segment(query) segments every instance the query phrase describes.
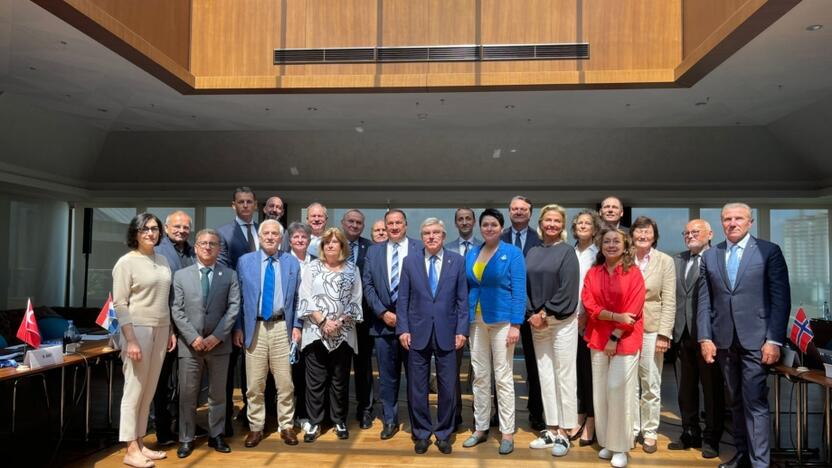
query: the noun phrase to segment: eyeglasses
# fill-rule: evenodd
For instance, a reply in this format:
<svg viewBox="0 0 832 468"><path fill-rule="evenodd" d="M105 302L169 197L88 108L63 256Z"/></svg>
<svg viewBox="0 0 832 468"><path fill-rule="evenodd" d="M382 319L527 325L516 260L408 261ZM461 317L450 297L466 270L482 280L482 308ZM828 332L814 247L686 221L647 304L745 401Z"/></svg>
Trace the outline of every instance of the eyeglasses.
<svg viewBox="0 0 832 468"><path fill-rule="evenodd" d="M219 244L218 242L206 241L201 241L196 243L197 246L204 248L216 248L220 245Z"/></svg>
<svg viewBox="0 0 832 468"><path fill-rule="evenodd" d="M159 227L157 226L153 226L149 227L145 226L138 229L141 233L145 234L150 233L158 233L159 231Z"/></svg>
<svg viewBox="0 0 832 468"><path fill-rule="evenodd" d="M683 238L692 237L698 237L701 232L702 231L696 230L692 230L694 231L683 231L682 234Z"/></svg>

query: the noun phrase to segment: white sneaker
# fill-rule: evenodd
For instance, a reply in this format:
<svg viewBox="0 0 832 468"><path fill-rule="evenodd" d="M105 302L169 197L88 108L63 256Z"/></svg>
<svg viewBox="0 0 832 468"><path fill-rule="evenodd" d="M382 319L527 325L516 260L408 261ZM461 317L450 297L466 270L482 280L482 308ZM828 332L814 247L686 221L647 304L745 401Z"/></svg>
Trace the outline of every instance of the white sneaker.
<svg viewBox="0 0 832 468"><path fill-rule="evenodd" d="M599 458L606 460L608 460L612 459L613 455L614 455L613 452L606 448L602 447L598 453Z"/></svg>
<svg viewBox="0 0 832 468"><path fill-rule="evenodd" d="M628 463L628 457L626 453L622 452L618 452L613 455L610 463L612 467L621 468L626 467Z"/></svg>
<svg viewBox="0 0 832 468"><path fill-rule="evenodd" d="M552 455L556 457L560 457L564 456L568 453L570 446L570 442L564 435L559 434L556 435L554 443L552 447Z"/></svg>
<svg viewBox="0 0 832 468"><path fill-rule="evenodd" d="M529 447L532 449L540 449L553 447L555 440L555 436L547 430L540 431L539 437L530 442Z"/></svg>

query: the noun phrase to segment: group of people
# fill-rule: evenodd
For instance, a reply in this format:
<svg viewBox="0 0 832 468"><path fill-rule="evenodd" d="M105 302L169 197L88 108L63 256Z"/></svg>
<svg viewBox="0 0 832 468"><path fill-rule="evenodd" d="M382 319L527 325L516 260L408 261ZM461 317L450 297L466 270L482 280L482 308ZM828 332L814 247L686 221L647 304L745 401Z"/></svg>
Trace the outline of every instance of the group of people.
<svg viewBox="0 0 832 468"><path fill-rule="evenodd" d="M704 458L718 457L724 414L723 387L727 387L737 454L722 467L769 466L768 407L764 366L778 361L790 307L788 275L780 247L749 235L753 212L745 203L728 203L720 213L726 240L711 249L712 230L705 220L690 220L682 234L688 250L672 257L656 249L660 231L655 221L641 215L628 228L622 225L623 205L615 196L602 201L600 210L581 210L568 224L566 209L553 203L539 208L536 227L531 225L533 202L520 195L510 200L508 226L500 210L459 208L454 215L458 237L450 241L443 220L429 217L420 223L418 239L409 237L406 212L392 208L372 226L372 240L362 237L366 220L360 210L346 210L339 227L328 227L327 208L318 202L308 206L306 223L292 223L284 231L282 198L268 198L260 224L253 219L258 204L253 190L242 186L233 192L234 221L221 227L200 230L189 245L191 220L183 211L170 214L163 225L153 214L141 213L131 221L127 235L128 252L113 267L113 297L121 328L125 385L121 406L120 440L127 443L126 465L148 468L167 454L143 446L151 401L155 401L157 440L161 445L174 444L172 418L163 404L172 368L178 367L178 456L185 459L194 449L194 439L204 433L215 451L232 451L223 438L232 435L232 393L239 373L245 403L238 416L249 424L244 446L255 447L263 440L266 411L276 413L280 438L288 445L298 445L298 426L306 443L314 443L329 420L338 439L348 439L349 373L355 373L356 415L360 429L369 429L375 420L374 401L381 402L381 440L391 439L400 429L398 402L402 371L407 378L407 411L416 453L425 453L433 442L444 455L453 452L451 437L462 423L460 369L466 342L471 353L474 429L461 445L469 449L487 440L491 425L499 426L501 456L514 452L515 415L514 348L521 341L525 361L530 425L540 433L529 448L550 450L554 457L566 456L575 440L582 446L598 443L600 457L616 467L627 466L629 450L640 444L645 453L656 453L661 404L661 375L665 351L676 346L682 366L678 397L684 431L668 450L700 449ZM202 430L194 423L203 372L208 372L209 429ZM428 403L434 365L438 408L435 422ZM373 394L372 353L376 353L379 396ZM705 400L704 431L699 421L699 385ZM567 244L567 229L571 231L575 244ZM477 222L482 239L473 236Z"/></svg>

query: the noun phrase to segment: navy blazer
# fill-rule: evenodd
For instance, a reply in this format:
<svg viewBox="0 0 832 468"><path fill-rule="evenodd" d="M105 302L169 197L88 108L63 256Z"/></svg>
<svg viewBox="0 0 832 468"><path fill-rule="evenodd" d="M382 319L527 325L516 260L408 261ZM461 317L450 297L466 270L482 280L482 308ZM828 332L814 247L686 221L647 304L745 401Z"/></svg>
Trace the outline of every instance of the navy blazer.
<svg viewBox="0 0 832 468"><path fill-rule="evenodd" d="M243 330L246 349L250 347L258 313L258 306L261 293L261 251L258 250L244 255L239 259L237 273L241 291L241 307L234 329ZM302 329L302 322L297 318L295 308L298 303L298 294L300 282L300 264L295 257L279 250L275 255L278 260L281 277L281 283L284 299L283 309L289 340L291 340L293 328Z"/></svg>
<svg viewBox="0 0 832 468"><path fill-rule="evenodd" d="M787 267L782 251L776 244L750 236L739 265L735 286L731 289L726 267L726 255L727 243L724 241L704 252L700 264L697 325L699 340L712 340L718 349L726 349L731 346L735 330L741 346L747 350L758 351L767 340L785 344L787 324L791 306L790 288Z"/></svg>
<svg viewBox="0 0 832 468"><path fill-rule="evenodd" d="M455 335L468 336L469 327L468 294L464 257L449 250L444 250L441 270L439 274L436 296L431 293L425 261L425 249L421 248L416 253L405 258L400 279L396 330L397 334L411 333L411 349L422 350L430 345L431 336L435 333L437 344L442 351L451 351L455 349Z"/></svg>
<svg viewBox="0 0 832 468"><path fill-rule="evenodd" d="M218 263L236 270L239 258L249 252L249 244L236 219L229 223L221 226L216 229L220 237L220 251L218 259ZM252 230L254 235L257 235L258 223L253 222Z"/></svg>
<svg viewBox="0 0 832 468"><path fill-rule="evenodd" d="M362 277L364 297L372 313L371 322L372 326L370 332L372 336L394 335L396 331L393 327L388 327L380 317L386 311L396 313L396 304L392 302L390 295L390 287L388 277L388 270L386 249L387 242L370 245L363 263L365 267L362 271ZM422 247L421 242L407 237L408 247L408 254L419 251ZM403 258L399 263L403 263Z"/></svg>
<svg viewBox="0 0 832 468"><path fill-rule="evenodd" d="M521 326L525 318L526 292L526 275L525 262L522 252L515 246L501 241L496 251L485 267L481 281L476 279L473 272L473 266L483 246L478 246L470 250L466 257L466 271L468 280L470 320L474 321L477 302L482 310L482 318L485 323L509 322Z"/></svg>
<svg viewBox="0 0 832 468"><path fill-rule="evenodd" d="M172 273L172 274L189 265L183 265L180 258L179 254L170 238L164 235L158 246L154 247L155 253L163 255L167 260ZM193 248L190 244L186 242L185 255L191 259L193 265L193 260L195 257L195 253Z"/></svg>
<svg viewBox="0 0 832 468"><path fill-rule="evenodd" d="M536 231L530 225L527 231L526 241L522 252L524 256L528 253L531 248L541 244L542 242ZM513 237L512 228L508 226L501 235L501 241L509 244L514 245L514 241Z"/></svg>

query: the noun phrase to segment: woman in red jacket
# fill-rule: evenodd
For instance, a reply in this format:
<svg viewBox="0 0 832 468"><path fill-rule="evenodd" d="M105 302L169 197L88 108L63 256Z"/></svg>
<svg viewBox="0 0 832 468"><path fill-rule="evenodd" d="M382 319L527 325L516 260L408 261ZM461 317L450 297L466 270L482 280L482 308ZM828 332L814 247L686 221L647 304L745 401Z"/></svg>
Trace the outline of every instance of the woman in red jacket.
<svg viewBox="0 0 832 468"><path fill-rule="evenodd" d="M604 228L601 232L601 247L594 266L587 272L581 298L588 317L585 338L591 351L593 394L597 438L601 449L598 457L610 460L613 467L625 467L628 461L627 453L632 447L633 415L628 411L635 396L639 352L642 344L643 327L642 312L645 296L645 285L639 268L634 268L632 241L628 233L617 228Z"/></svg>

